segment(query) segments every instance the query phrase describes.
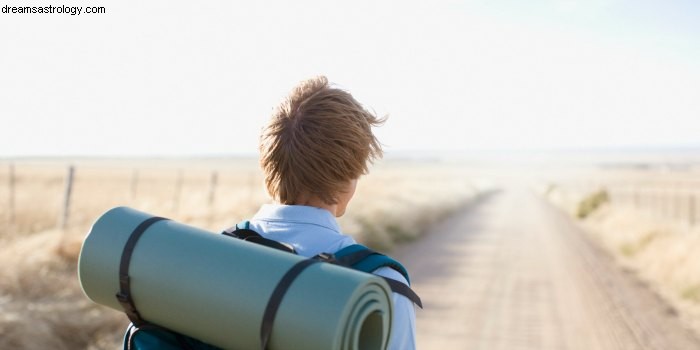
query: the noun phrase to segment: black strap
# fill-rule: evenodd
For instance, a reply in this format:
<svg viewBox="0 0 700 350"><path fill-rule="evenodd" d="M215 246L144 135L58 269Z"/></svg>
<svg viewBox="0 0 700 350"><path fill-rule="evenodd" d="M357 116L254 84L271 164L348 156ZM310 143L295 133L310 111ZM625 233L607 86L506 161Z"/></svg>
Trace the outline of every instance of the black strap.
<svg viewBox="0 0 700 350"><path fill-rule="evenodd" d="M292 266L285 274L278 283L270 297L264 313L260 331L261 343L261 349L266 350L272 330L272 328L276 314L282 300L288 289L296 278L298 277L303 270L312 265L320 262L317 260L307 259L299 262Z"/></svg>
<svg viewBox="0 0 700 350"><path fill-rule="evenodd" d="M422 309L423 307L422 302L420 298L410 287L403 283L399 281L386 277L381 276L389 285L393 293L394 292L400 294L404 296L410 300Z"/></svg>
<svg viewBox="0 0 700 350"><path fill-rule="evenodd" d="M265 238L261 235L255 231L250 229L244 228L237 228L237 226L224 230L221 234L240 239L272 248L295 254L297 253L293 246L289 244Z"/></svg>
<svg viewBox="0 0 700 350"><path fill-rule="evenodd" d="M253 230L249 229L241 229L233 227L222 232L222 234L241 239L245 240L254 237L262 237L260 234Z"/></svg>
<svg viewBox="0 0 700 350"><path fill-rule="evenodd" d="M369 249L365 249L340 257L338 257L332 254L322 253L314 257L314 259L318 259L322 261L351 268L355 264L370 256L375 254L382 255L382 254ZM408 286L402 282L383 276L379 276L386 280L393 292L400 294L404 296L413 302L422 309L423 308L421 298Z"/></svg>
<svg viewBox="0 0 700 350"><path fill-rule="evenodd" d="M140 224L132 231L123 249L119 269L119 280L120 290L116 295L116 297L128 317L133 324L137 326L143 325L145 322L141 317L136 308L132 299L130 289L130 278L128 274L129 270L129 266L132 254L138 240L149 227L156 222L167 219L160 217L151 217Z"/></svg>

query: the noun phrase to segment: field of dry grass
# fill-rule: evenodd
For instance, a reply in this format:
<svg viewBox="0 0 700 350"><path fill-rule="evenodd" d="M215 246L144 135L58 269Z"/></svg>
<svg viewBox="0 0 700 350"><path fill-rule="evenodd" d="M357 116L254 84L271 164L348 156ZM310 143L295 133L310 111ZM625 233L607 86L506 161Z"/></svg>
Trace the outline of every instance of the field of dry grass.
<svg viewBox="0 0 700 350"><path fill-rule="evenodd" d="M624 268L634 272L654 290L671 304L688 325L700 333L700 250L700 171L696 169L645 168L641 169L601 169L584 172L552 181L543 190L550 200L575 217L581 215L581 204L594 193L603 191L608 199L603 201L584 218L578 218L589 236L609 251Z"/></svg>
<svg viewBox="0 0 700 350"><path fill-rule="evenodd" d="M63 208L68 163L64 161L22 161L0 164L0 255L0 349L114 349L120 344L122 333L127 321L123 314L92 303L81 293L75 269L82 240L90 225L101 213L114 206L125 205L217 232L253 214L261 204L269 201L262 186L262 178L254 160L224 161L205 160L191 161L144 161L123 160L109 161L85 160L72 162L75 170L66 227L59 230ZM393 161L379 164L372 169L372 173L360 180L355 198L340 223L344 230L362 242L383 250L389 250L396 244L413 239L426 230L429 225L476 196L488 186L467 168L452 164L403 162Z"/></svg>

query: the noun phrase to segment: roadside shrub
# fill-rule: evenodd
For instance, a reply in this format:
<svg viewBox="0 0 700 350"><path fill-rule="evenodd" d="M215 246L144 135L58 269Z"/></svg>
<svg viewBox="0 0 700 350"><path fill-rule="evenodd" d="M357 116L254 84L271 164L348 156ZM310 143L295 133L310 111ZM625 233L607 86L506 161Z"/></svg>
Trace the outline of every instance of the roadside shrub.
<svg viewBox="0 0 700 350"><path fill-rule="evenodd" d="M597 209L603 204L609 202L610 200L608 193L605 189L601 189L588 195L581 200L578 205L577 216L579 219L583 219L587 217Z"/></svg>

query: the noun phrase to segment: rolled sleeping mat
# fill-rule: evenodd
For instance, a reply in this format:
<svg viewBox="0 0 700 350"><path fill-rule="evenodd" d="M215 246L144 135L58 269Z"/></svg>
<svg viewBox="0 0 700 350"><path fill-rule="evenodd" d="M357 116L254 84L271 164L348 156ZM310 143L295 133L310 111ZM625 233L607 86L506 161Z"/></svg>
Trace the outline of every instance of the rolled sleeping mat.
<svg viewBox="0 0 700 350"><path fill-rule="evenodd" d="M261 332L271 297L284 277L291 278L290 270L305 266L282 293L269 333L268 349L344 349L385 349L389 340L392 314L391 291L381 277L326 263L305 264L303 257L167 220L152 219L152 215L125 207L117 207L106 212L95 222L83 243L78 264L79 280L84 292L92 301L120 311L125 310L116 295L120 292L120 265L130 236L133 248L127 270L130 299L143 320L195 338L215 346L227 349L258 349L265 347ZM140 235L132 235L138 229L142 231Z"/></svg>

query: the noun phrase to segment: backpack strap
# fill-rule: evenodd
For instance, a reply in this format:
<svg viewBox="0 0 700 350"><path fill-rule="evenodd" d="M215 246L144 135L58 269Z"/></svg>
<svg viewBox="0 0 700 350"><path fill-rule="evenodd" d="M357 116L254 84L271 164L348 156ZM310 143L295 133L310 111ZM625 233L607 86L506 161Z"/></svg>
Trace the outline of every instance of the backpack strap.
<svg viewBox="0 0 700 350"><path fill-rule="evenodd" d="M334 254L335 259L341 264L352 268L358 270L370 273L379 268L384 267L389 267L404 275L410 286L410 278L408 273L404 266L394 259L386 255L379 253L360 244L353 244L342 249Z"/></svg>
<svg viewBox="0 0 700 350"><path fill-rule="evenodd" d="M340 250L334 254L320 254L318 257L322 260L348 267L357 270L370 273L382 267L389 267L402 274L410 285L410 279L407 271L403 265L394 259L386 255L377 252L359 244L354 244ZM422 302L419 296L407 285L399 281L382 276L388 284L392 291L406 297L417 305L422 309Z"/></svg>
<svg viewBox="0 0 700 350"><path fill-rule="evenodd" d="M131 257L134 249L139 239L150 226L156 222L169 219L158 217L152 217L140 223L132 232L126 242L121 255L119 270L119 291L116 295L117 300L124 310L130 321L137 326L147 323L141 317L135 305L131 295L130 285L129 268Z"/></svg>
<svg viewBox="0 0 700 350"><path fill-rule="evenodd" d="M370 273L382 267L390 267L403 275L410 286L410 278L408 273L404 266L393 258L370 249L365 246L358 244L353 244L338 251L334 254L322 253L315 256L311 259L324 262L328 262L368 273ZM263 237L258 233L250 229L250 223L247 219L239 223L235 226L223 231L222 234L247 241L263 245L280 250L296 254L294 247L287 243L271 240ZM388 283L392 291L406 297L417 305L422 308L422 302L419 296L408 286L403 283L390 278L380 276Z"/></svg>
<svg viewBox="0 0 700 350"><path fill-rule="evenodd" d="M267 350L268 343L270 338L275 318L279 307L284 296L291 285L304 270L310 266L320 262L320 260L310 259L305 259L298 262L289 269L282 277L273 291L269 299L264 312L260 331L261 347L262 350Z"/></svg>
<svg viewBox="0 0 700 350"><path fill-rule="evenodd" d="M293 246L287 243L277 241L265 238L255 231L250 229L250 221L244 220L233 227L226 229L221 234L240 239L287 252L297 254Z"/></svg>

